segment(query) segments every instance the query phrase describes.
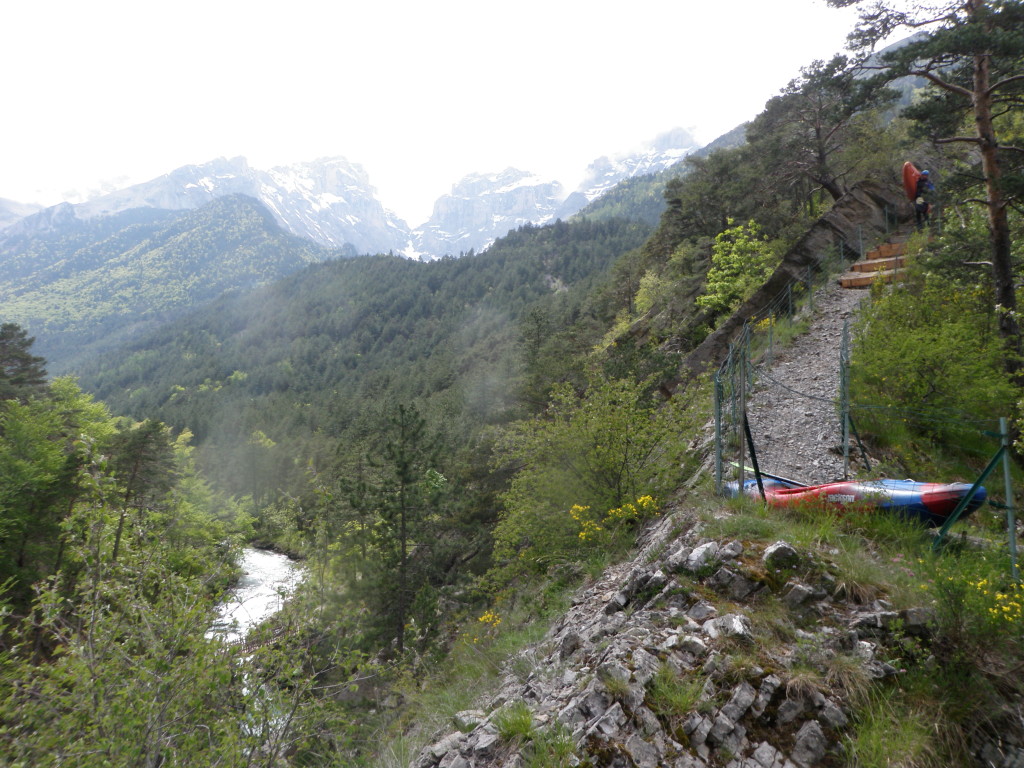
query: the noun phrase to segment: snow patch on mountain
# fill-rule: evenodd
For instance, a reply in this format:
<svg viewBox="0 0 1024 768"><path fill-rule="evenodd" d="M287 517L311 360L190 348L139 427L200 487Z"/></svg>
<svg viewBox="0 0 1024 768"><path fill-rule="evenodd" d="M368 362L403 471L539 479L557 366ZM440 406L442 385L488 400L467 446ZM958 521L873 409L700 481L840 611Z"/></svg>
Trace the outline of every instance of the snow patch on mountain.
<svg viewBox="0 0 1024 768"><path fill-rule="evenodd" d="M413 236L414 247L420 258L435 258L446 255L460 255L471 250L480 251L508 232L526 224L543 224L552 220L564 194L560 182L512 168L493 174L470 174L453 186L451 193L436 200L430 219Z"/></svg>
<svg viewBox="0 0 1024 768"><path fill-rule="evenodd" d="M251 168L244 157L231 158L220 158L201 165L185 166L160 177L74 206L76 215L83 219L107 215L132 208L147 207L175 210L196 208L227 194L245 194L260 200L287 231L327 246L344 248L351 254L387 252L410 237L408 225L381 205L363 167L340 157L324 158L296 165L276 167L266 171Z"/></svg>
<svg viewBox="0 0 1024 768"><path fill-rule="evenodd" d="M558 181L514 168L495 173L473 173L452 186L451 193L436 200L430 220L414 231L400 218L381 204L364 168L341 157L323 158L310 162L261 170L250 167L244 157L220 158L201 165L184 166L158 178L104 194L60 211L47 209L37 214L0 202L0 217L6 215L8 227L22 221L27 230L51 227L69 218L86 219L110 215L134 208L193 209L230 194L245 194L261 201L285 230L329 247L341 248L348 255L394 252L410 258L430 259L482 250L510 231L528 224L539 226L574 214L625 179L665 170L699 147L689 132L683 129L673 129L634 152L600 158L591 163L580 186L568 196Z"/></svg>
<svg viewBox="0 0 1024 768"><path fill-rule="evenodd" d="M657 137L647 145L632 153L601 157L592 162L588 168L584 178L576 190L586 201L580 208L596 199L624 180L665 170L677 164L689 154L700 148L699 144L686 129L676 128Z"/></svg>

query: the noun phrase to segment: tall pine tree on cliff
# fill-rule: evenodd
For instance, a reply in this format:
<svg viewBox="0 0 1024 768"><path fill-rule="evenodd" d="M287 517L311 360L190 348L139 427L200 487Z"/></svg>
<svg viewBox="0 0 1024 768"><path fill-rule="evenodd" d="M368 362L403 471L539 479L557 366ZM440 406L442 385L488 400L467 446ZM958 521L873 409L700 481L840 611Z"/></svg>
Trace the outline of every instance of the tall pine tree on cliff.
<svg viewBox="0 0 1024 768"><path fill-rule="evenodd" d="M984 196L973 201L986 207L990 244L990 256L1000 332L1007 346L1006 369L1020 381L1022 374L1020 327L1017 318L1009 208L1017 203L1024 188L1024 148L1001 143L1000 131L1024 109L1024 5L1018 0L918 0L906 3L900 0L828 0L833 7L859 7L861 20L849 38L855 48L866 51L901 29L926 32L880 58L886 80L910 75L926 79L932 86L929 96L906 113L924 127L936 145L969 144L977 150Z"/></svg>

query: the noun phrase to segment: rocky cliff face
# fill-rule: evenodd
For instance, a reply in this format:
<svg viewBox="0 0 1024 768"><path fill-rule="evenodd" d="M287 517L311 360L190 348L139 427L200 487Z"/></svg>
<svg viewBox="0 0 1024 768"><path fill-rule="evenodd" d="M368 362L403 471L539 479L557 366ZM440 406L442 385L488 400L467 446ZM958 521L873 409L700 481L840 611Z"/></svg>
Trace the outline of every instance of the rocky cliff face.
<svg viewBox="0 0 1024 768"><path fill-rule="evenodd" d="M740 542L707 539L692 516L680 510L653 529L636 560L609 570L601 580L578 593L569 612L554 625L541 645L522 654L518 667L532 670L523 678L508 674L502 688L477 711L464 713L457 720L475 725L470 731L453 730L421 753L414 768L461 768L515 765L516 747L499 740L495 716L512 701L527 702L538 728L561 728L570 733L576 757L593 765L695 768L809 768L820 764L836 747L848 722L848 709L841 695L787 689L784 677L755 665L739 669L727 650L752 641L754 630L744 603L769 589L764 573L794 567L805 555L782 541L762 550L749 549ZM793 579L779 593L788 609L818 616L830 625L805 634L804 643L820 648L822 653L845 653L860 659L871 676L882 678L898 672L875 656L871 633L901 617L909 631L921 628L923 617L914 613L900 617L881 603L861 608L829 602L824 586ZM671 713L652 692L656 676L666 675L700 681L699 705L688 713ZM780 667L793 663L780 653Z"/></svg>
<svg viewBox="0 0 1024 768"><path fill-rule="evenodd" d="M583 196L584 202L576 210L599 197L626 179L659 172L671 167L699 148L699 145L689 132L684 129L678 128L659 136L649 144L635 152L610 157L606 156L597 159L588 167L585 177L574 194Z"/></svg>
<svg viewBox="0 0 1024 768"><path fill-rule="evenodd" d="M536 732L561 733L571 741L573 757L565 764L630 768L806 768L842 765L842 744L851 727L853 683L824 685L800 678L800 666L842 657L851 680L879 681L901 674L881 656L894 637L927 638L931 615L926 609L893 610L885 600L856 603L810 552L780 541L766 546L708 537L693 510L678 508L647 533L634 560L607 570L603 578L578 592L569 611L553 626L543 641L510 661L502 687L473 710L457 714L451 731L440 733L412 764L412 768L476 768L524 765L524 745L501 739L498 725L503 709L515 702L528 706ZM985 735L981 731L973 748L977 766L1015 768L1024 765L1024 728ZM774 599L799 625L792 640L777 640L767 653L773 669L762 667L749 650L764 642L766 627L754 606ZM696 681L696 702L679 712L658 695L659 680Z"/></svg>
<svg viewBox="0 0 1024 768"><path fill-rule="evenodd" d="M466 177L452 188L451 194L438 198L429 221L416 233L414 243L417 251L431 258L447 254L453 255L486 248L498 238L525 224L542 225L552 220L562 197L562 184L511 168L496 174L474 174Z"/></svg>
<svg viewBox="0 0 1024 768"><path fill-rule="evenodd" d="M408 249L411 237L407 224L380 204L363 168L339 158L333 158L299 165L277 168L260 174L261 186L259 198L289 231L323 245L339 247L347 244L356 254L402 252Z"/></svg>
<svg viewBox="0 0 1024 768"><path fill-rule="evenodd" d="M509 231L525 224L542 225L559 218L565 220L626 179L658 172L676 164L699 146L685 129L676 129L660 136L636 152L601 157L591 164L578 188L566 197L560 183L511 168L497 174L474 174L465 178L453 187L452 193L439 199L428 222L414 234L415 250L428 258L482 250Z"/></svg>
<svg viewBox="0 0 1024 768"><path fill-rule="evenodd" d="M0 229L10 226L19 220L38 212L41 208L41 206L20 203L6 199L0 198Z"/></svg>
<svg viewBox="0 0 1024 768"><path fill-rule="evenodd" d="M61 203L16 220L3 230L4 237L29 238L37 234L43 234L61 229L76 221L74 206L69 203Z"/></svg>

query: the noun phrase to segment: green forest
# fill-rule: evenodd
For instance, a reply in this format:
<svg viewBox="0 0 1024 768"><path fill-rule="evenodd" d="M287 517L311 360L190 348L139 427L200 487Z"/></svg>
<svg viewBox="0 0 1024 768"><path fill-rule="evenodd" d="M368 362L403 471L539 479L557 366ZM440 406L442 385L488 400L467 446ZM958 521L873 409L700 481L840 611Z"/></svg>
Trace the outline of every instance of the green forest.
<svg viewBox="0 0 1024 768"><path fill-rule="evenodd" d="M329 250L282 231L268 210L253 199L237 194L217 199L200 209L183 211L137 209L106 217L74 221L50 233L5 237L5 272L0 292L7 320L35 328L50 341L44 353L62 374L140 335L229 290L246 290L282 277L308 264L353 254Z"/></svg>
<svg viewBox="0 0 1024 768"><path fill-rule="evenodd" d="M47 291L38 272L19 273L17 298L0 320L0 766L356 766L409 764L456 690L463 710L495 680L499 662L543 634L577 587L629 553L642 529L672 500L725 508L702 473L712 394L707 376L679 377L686 356L761 285L790 247L847 192L865 180L898 186L904 160L930 170L936 186L929 229L916 235L907 280L875 289L853 336L857 396L889 406L1010 419L1019 438L1024 367L1018 300L1024 214L1024 2L979 2L953 6L931 30L868 60L875 42L925 21L924 9L866 8L850 53L810 64L745 126L745 138L688 158L670 175L627 184L570 220L515 230L483 252L423 263L383 254L349 258L285 236L253 200L231 197L199 211L95 221L73 242L24 244L24 259L51 258ZM835 766L966 766L963 733L979 718L961 692L985 690L1019 703L1024 623L1018 587L1001 563L983 574L998 583L1006 619L975 636L969 588L957 592L958 624L926 653L908 641L891 653L917 683L884 692L894 723L929 705L943 714L921 751L899 762L869 759L855 740ZM302 560L308 577L283 610L257 631L246 654L207 635L215 604L238 576L238 552L249 546L268 547ZM863 438L893 478L938 471L979 472L985 461L957 428L883 419L862 426ZM18 320L32 316L58 327L75 375L49 377L48 364ZM122 257L148 260L146 288L118 281L118 241L140 242ZM530 766L603 765L599 756L535 747ZM973 536L1006 537L994 514L968 521ZM115 331L123 309L146 328L125 344ZM194 257L192 272L166 273L174 249ZM252 281L226 294L207 269L219 273ZM947 578L976 585L980 570L963 570ZM956 683L935 671L952 659Z"/></svg>

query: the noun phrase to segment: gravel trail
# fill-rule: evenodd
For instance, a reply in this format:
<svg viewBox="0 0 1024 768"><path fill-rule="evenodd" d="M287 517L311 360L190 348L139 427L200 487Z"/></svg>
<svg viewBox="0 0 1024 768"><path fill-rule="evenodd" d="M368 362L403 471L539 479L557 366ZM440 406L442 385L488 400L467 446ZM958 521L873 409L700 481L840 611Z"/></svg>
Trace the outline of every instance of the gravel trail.
<svg viewBox="0 0 1024 768"><path fill-rule="evenodd" d="M795 339L789 346L776 350L770 368L761 370L748 402L748 417L760 468L764 471L813 484L843 479L842 435L838 407L839 383L839 361L844 323L854 321L861 302L870 293L864 289L844 289L833 282L815 292L814 311L808 331Z"/></svg>

